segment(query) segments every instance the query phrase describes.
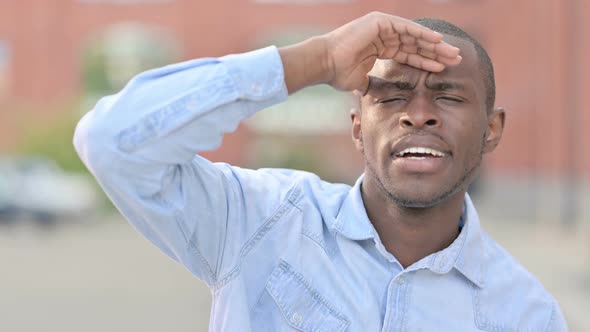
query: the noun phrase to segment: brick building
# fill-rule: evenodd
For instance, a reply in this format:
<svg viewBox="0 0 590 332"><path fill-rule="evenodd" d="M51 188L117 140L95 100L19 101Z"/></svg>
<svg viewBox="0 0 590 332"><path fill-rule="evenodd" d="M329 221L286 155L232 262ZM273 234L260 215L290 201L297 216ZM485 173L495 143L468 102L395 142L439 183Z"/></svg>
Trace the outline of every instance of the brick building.
<svg viewBox="0 0 590 332"><path fill-rule="evenodd" d="M173 61L245 51L274 42L287 42L314 33L326 31L372 10L389 12L408 17L435 16L454 22L476 36L489 51L495 65L497 86L497 104L506 108L508 115L504 139L496 152L487 159L486 173L565 178L571 175L581 178L590 176L590 154L585 144L590 142L590 112L585 111L590 85L590 64L584 60L590 58L590 20L583 16L590 13L590 2L582 0L559 1L555 0L420 0L412 1L340 0L232 0L207 1L173 0L6 0L0 3L0 128L4 149L19 138L19 121L24 115L14 111L22 109L26 116L45 117L60 111L58 105L88 93L86 54L110 33L115 45L125 45L125 33L113 28L131 24L142 27L153 40L142 47L147 50L160 50L159 45L167 44L169 51L163 58ZM313 145L322 152L316 154L323 164L344 176L360 170L360 160L352 148L345 122L348 118L346 108L334 127L331 119L317 122L329 129L327 134L320 131L265 132L265 128L245 125L227 139L220 150L209 155L213 158L246 165L252 164L250 151L253 145L270 156L281 152L281 146L258 138L272 136L276 142L297 142L294 147L304 149ZM116 74L141 68L136 64L123 61L110 70ZM342 163L343 152L352 156L349 162ZM117 52L119 46L105 46L108 52ZM323 113L310 110L303 118ZM126 75L109 79L116 81L128 79ZM282 119L273 119L271 114L269 124Z"/></svg>

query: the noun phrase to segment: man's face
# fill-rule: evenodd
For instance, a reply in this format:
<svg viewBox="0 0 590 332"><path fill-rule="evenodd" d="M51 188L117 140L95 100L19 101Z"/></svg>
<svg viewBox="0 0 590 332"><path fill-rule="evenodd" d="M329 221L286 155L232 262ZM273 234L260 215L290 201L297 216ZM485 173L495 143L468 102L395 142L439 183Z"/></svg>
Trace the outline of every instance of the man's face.
<svg viewBox="0 0 590 332"><path fill-rule="evenodd" d="M447 68L441 73L427 72L389 60L378 60L371 72L371 84L367 93L361 100L361 111L353 114L353 137L357 147L364 155L366 164L364 185L374 185L398 205L409 207L430 207L442 202L465 189L478 169L483 153L492 151L499 141L503 128L504 112L498 108L488 114L485 104L486 92L475 49L471 43L454 37L445 37L446 41L460 48L463 59L459 65Z"/></svg>

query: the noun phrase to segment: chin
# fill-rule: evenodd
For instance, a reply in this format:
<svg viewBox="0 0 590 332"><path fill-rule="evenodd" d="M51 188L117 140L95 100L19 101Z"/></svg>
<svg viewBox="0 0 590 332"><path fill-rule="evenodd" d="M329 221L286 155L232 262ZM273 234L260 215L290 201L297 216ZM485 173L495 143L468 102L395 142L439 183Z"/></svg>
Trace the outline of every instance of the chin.
<svg viewBox="0 0 590 332"><path fill-rule="evenodd" d="M445 202L459 193L463 187L460 186L453 186L447 190L442 191L440 190L426 188L422 187L422 191L415 188L420 188L420 185L416 185L409 188L388 188L387 194L392 201L400 207L411 208L430 208Z"/></svg>
<svg viewBox="0 0 590 332"><path fill-rule="evenodd" d="M472 171L465 173L463 177L457 178L451 175L447 175L436 177L416 179L403 178L397 177L398 181L392 181L393 177L381 179L378 179L390 200L400 207L411 208L429 208L443 203L460 194L466 190L467 186L470 182Z"/></svg>
<svg viewBox="0 0 590 332"><path fill-rule="evenodd" d="M406 208L429 208L437 205L446 201L450 197L441 196L421 197L391 194L389 196L398 206Z"/></svg>

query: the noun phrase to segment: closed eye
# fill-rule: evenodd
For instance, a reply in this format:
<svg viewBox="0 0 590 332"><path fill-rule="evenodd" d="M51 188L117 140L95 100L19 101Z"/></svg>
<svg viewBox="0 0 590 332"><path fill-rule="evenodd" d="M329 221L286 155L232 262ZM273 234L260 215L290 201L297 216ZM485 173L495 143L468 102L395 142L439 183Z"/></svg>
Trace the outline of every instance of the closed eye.
<svg viewBox="0 0 590 332"><path fill-rule="evenodd" d="M446 96L443 96L436 98L436 100L440 100L454 102L461 103L464 101L461 99L456 97Z"/></svg>
<svg viewBox="0 0 590 332"><path fill-rule="evenodd" d="M403 97L396 97L394 98L390 98L377 101L379 102L377 103L382 104L394 102L404 101L407 99Z"/></svg>

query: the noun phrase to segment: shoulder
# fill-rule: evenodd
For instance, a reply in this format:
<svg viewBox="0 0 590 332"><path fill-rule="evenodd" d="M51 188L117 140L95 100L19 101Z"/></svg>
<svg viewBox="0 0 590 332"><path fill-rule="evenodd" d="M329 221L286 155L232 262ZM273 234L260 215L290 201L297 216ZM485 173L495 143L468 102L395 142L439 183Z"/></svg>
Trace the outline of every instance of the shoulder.
<svg viewBox="0 0 590 332"><path fill-rule="evenodd" d="M486 285L501 287L509 285L513 288L527 290L534 293L540 297L547 300L551 299L551 295L547 292L540 282L517 260L499 244L486 233L482 231L482 239L485 249L486 257L485 261L486 277Z"/></svg>
<svg viewBox="0 0 590 332"><path fill-rule="evenodd" d="M217 168L221 170L230 181L237 185L244 194L254 195L259 197L263 197L268 200L274 198L279 201L289 200L296 206L301 204L305 201L315 202L314 205L323 206L333 204L339 205L346 196L350 190L351 186L347 184L339 183L333 183L323 180L316 174L304 171L290 169L274 168L267 168L253 169L243 168L222 163L216 163Z"/></svg>
<svg viewBox="0 0 590 332"><path fill-rule="evenodd" d="M252 169L244 168L223 163L215 163L226 174L234 177L241 182L246 182L273 185L278 185L282 187L288 187L295 186L307 191L319 194L327 194L341 192L347 193L352 186L341 183L334 183L323 180L317 175L313 173L305 171L291 169L277 168L268 168Z"/></svg>
<svg viewBox="0 0 590 332"><path fill-rule="evenodd" d="M528 271L511 255L488 235L482 232L482 239L485 250L484 265L484 271L485 279L482 287L474 291L474 303L477 324L484 330L497 331L546 331L553 322L561 316L559 306L554 298L532 274Z"/></svg>

